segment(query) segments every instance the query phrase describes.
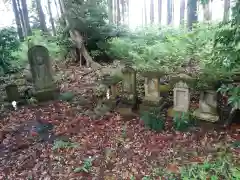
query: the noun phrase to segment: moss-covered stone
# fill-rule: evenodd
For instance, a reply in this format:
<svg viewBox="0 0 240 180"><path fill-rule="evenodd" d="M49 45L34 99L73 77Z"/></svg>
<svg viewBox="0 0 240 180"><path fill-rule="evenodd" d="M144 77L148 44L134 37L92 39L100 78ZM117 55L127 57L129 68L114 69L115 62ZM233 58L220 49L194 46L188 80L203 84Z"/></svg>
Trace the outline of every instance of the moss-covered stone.
<svg viewBox="0 0 240 180"><path fill-rule="evenodd" d="M74 98L75 94L72 92L64 92L66 93L61 93L59 96L59 100L66 101L70 101Z"/></svg>
<svg viewBox="0 0 240 180"><path fill-rule="evenodd" d="M35 92L34 95L39 102L47 101L50 100L54 100L58 98L59 94L59 89L48 89L50 90L46 90Z"/></svg>

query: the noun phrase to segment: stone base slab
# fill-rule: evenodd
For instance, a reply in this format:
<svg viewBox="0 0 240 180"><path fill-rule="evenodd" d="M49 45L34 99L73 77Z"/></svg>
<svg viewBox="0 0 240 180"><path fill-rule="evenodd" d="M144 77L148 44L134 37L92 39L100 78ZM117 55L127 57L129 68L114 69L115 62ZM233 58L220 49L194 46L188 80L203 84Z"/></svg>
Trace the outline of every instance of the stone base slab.
<svg viewBox="0 0 240 180"><path fill-rule="evenodd" d="M197 117L198 119L210 122L215 122L219 121L219 116L214 114L206 113L200 111L200 109L198 109L194 111L193 116Z"/></svg>

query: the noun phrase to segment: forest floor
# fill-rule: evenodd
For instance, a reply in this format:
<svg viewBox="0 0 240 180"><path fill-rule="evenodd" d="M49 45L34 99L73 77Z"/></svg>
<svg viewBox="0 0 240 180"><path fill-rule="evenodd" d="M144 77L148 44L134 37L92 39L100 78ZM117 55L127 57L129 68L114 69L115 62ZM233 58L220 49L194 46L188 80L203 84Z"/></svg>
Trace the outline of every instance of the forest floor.
<svg viewBox="0 0 240 180"><path fill-rule="evenodd" d="M172 130L171 125L172 118L167 118L168 127L164 132L156 133L146 129L138 116L134 117L123 117L115 112L110 112L98 120L93 120L87 116L83 115L87 110L94 108L97 100L93 95L93 90L96 86L95 82L96 78L94 73L88 75L81 78L87 70L74 66L70 66L67 68L59 70L65 74L65 79L61 86L62 91L71 91L77 94L71 102L54 101L35 105L21 107L16 111L10 111L6 112L5 117L0 120L0 179L21 180L33 179L40 180L58 180L91 179L102 180L129 179L135 177L135 179L141 179L149 175L154 175L159 178L164 168L167 172L179 173L181 167L187 164L196 163L203 163L206 159L213 160L224 150L229 149L229 154L233 157L232 163L240 163L239 148L229 148L233 142L240 139L238 128L228 129L227 130L196 127L185 133ZM54 125L53 130L42 138L31 131L32 127L36 122L37 117ZM59 140L68 140L69 144Z"/></svg>

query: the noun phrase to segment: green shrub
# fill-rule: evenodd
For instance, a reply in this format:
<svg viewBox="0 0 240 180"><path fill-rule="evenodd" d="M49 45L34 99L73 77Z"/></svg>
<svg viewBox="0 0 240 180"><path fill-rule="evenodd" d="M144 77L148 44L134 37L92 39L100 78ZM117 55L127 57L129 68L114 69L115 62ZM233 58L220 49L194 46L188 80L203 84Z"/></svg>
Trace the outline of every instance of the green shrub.
<svg viewBox="0 0 240 180"><path fill-rule="evenodd" d="M146 127L157 132L159 132L163 130L164 130L165 126L165 122L163 118L161 116L157 115L158 114L154 111L147 111L143 112L141 116L141 120L143 120L145 127Z"/></svg>
<svg viewBox="0 0 240 180"><path fill-rule="evenodd" d="M190 115L187 113L183 113L179 114L176 114L173 119L173 124L174 128L178 131L185 131L193 124L191 124L189 119Z"/></svg>
<svg viewBox="0 0 240 180"><path fill-rule="evenodd" d="M16 58L13 54L14 51L18 51L18 50L20 43L17 37L17 34L14 28L10 27L11 28L6 28L0 29L0 67L2 68L2 72L4 73L8 73L13 65L15 64Z"/></svg>

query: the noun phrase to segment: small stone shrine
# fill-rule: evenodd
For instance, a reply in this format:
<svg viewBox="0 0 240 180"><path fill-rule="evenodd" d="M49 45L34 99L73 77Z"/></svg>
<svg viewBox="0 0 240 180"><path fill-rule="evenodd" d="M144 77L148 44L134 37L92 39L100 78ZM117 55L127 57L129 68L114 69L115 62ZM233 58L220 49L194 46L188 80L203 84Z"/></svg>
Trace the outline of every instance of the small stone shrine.
<svg viewBox="0 0 240 180"><path fill-rule="evenodd" d="M208 121L211 122L215 122L219 120L219 116L217 114L217 92L213 90L204 90L206 91L202 91L200 95L199 108L193 114L193 115L202 120Z"/></svg>
<svg viewBox="0 0 240 180"><path fill-rule="evenodd" d="M59 91L57 88L52 75L53 72L51 64L48 49L43 46L38 45L31 47L28 51L28 58L32 75L34 86L35 93L37 100L42 101L53 99L55 99L58 95Z"/></svg>
<svg viewBox="0 0 240 180"><path fill-rule="evenodd" d="M159 72L146 72L142 74L144 76L145 80L144 87L145 91L145 95L143 101L144 102L140 105L140 109L147 109L153 107L159 107L161 104L163 99L160 95L160 88L159 90L160 85L159 80L160 82L160 77L163 76L163 73Z"/></svg>
<svg viewBox="0 0 240 180"><path fill-rule="evenodd" d="M123 78L123 97L121 98L125 100L123 101L132 101L134 97L135 95L136 97L136 71L130 66L126 65L122 70Z"/></svg>

